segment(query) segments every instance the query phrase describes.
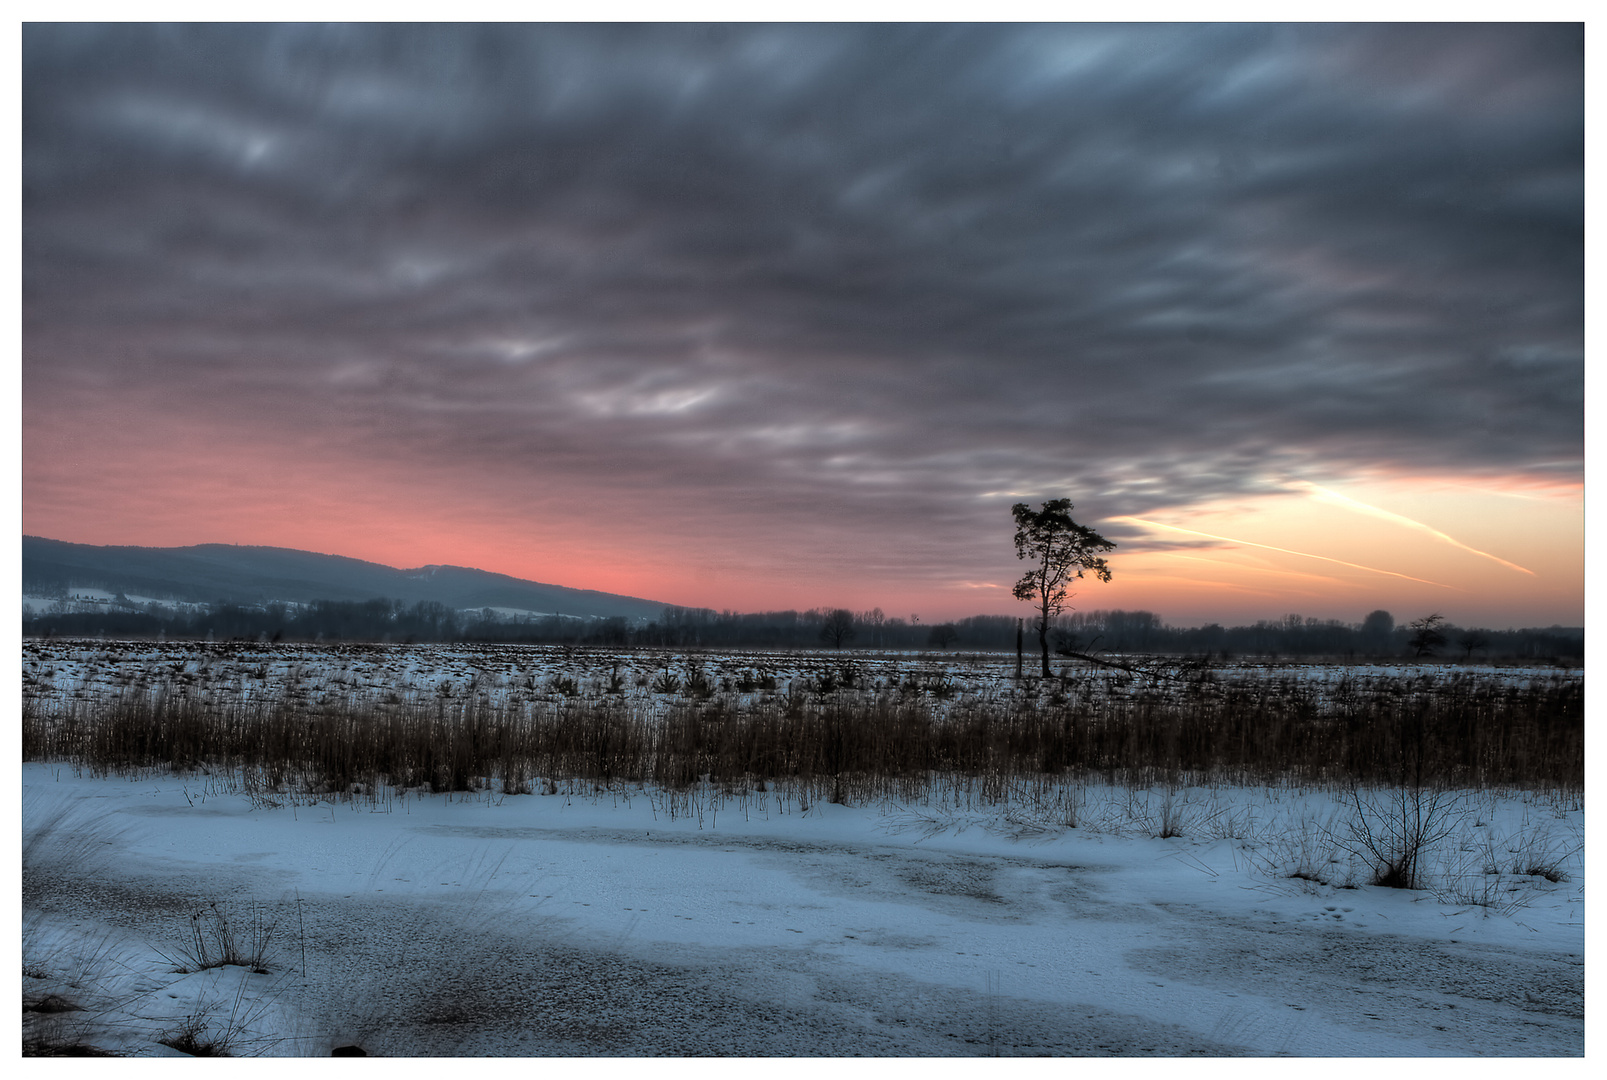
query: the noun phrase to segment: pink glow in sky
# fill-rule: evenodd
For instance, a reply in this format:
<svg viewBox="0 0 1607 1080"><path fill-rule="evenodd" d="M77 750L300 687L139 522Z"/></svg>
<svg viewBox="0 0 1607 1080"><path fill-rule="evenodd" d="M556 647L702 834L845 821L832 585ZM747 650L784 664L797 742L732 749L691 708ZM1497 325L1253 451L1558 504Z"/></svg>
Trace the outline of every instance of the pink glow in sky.
<svg viewBox="0 0 1607 1080"><path fill-rule="evenodd" d="M119 27L28 25L23 34L23 531L90 544L266 543L411 566L442 562L692 606L753 610L842 606L934 619L1016 611L1010 504L1069 496L1076 518L1116 541L1112 584L1084 583L1078 608L1146 608L1179 625L1303 615L1357 621L1374 608L1496 627L1583 623L1583 65L1580 27L921 26Z"/></svg>

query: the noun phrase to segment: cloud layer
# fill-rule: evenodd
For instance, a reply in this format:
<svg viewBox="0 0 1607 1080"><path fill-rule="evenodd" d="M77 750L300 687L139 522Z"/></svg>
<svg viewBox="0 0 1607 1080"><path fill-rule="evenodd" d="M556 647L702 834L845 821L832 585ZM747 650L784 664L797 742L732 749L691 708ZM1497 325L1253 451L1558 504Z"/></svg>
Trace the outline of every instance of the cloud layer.
<svg viewBox="0 0 1607 1080"><path fill-rule="evenodd" d="M120 441L119 459L164 446L161 417L184 417L204 446L224 431L300 477L416 474L505 520L510 491L542 522L573 519L603 542L691 545L761 575L804 565L825 576L856 551L855 572L946 582L989 575L1013 500L1069 495L1097 521L1355 475L1583 476L1583 30L1572 26L948 26L25 27L23 44L25 514L51 524L97 491L94 450L69 471L58 454L76 418L121 415L150 435ZM149 499L182 498L152 457Z"/></svg>

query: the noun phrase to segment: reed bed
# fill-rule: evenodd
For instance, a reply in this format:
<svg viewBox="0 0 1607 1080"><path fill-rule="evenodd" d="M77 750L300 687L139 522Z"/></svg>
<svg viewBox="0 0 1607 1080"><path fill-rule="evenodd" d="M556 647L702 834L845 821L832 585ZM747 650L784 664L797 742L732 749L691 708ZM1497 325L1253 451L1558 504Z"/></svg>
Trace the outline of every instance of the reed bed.
<svg viewBox="0 0 1607 1080"><path fill-rule="evenodd" d="M1230 674L1204 667L1160 680L1091 671L1047 681L969 683L945 673L857 680L851 667L781 683L760 671L736 680L709 678L698 657L660 658L662 676L630 686L615 667L597 678L466 679L430 690L376 686L355 679L250 681L202 677L183 664L146 668L115 686L100 684L67 690L25 681L22 714L23 759L64 761L95 773L199 769L235 771L253 792L340 795L377 789L528 792L565 784L650 786L673 793L700 784L727 791L772 790L846 803L913 802L958 785L986 804L1082 779L1138 787L1168 784L1430 785L1463 789L1524 788L1582 794L1584 781L1584 688L1579 674L1550 674L1520 680L1478 673L1349 677L1334 680Z"/></svg>

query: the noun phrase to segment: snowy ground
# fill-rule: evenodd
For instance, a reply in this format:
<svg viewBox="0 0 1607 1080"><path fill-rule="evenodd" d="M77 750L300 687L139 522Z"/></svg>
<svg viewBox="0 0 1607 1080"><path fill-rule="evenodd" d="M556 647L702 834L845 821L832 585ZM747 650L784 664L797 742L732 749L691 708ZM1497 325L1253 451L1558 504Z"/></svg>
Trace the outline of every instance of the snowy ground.
<svg viewBox="0 0 1607 1080"><path fill-rule="evenodd" d="M31 639L23 641L23 692L41 701L93 698L170 688L182 693L221 691L242 699L258 694L307 700L379 697L487 696L491 698L555 697L554 678L573 679L576 693L594 695L617 674L629 696L661 704L681 699L694 668L717 690L744 704L777 692L819 684L823 677L866 693L915 685L946 700L1044 690L1037 680L1014 681L1015 656L999 653L727 650L723 651L641 650L500 644L279 644ZM1406 680L1432 684L1465 677L1517 686L1563 678L1582 679L1582 671L1548 666L1441 663L1315 663L1250 659L1212 663L1211 676L1220 683L1334 686L1343 680L1356 687ZM1125 696L1132 688L1175 689L1184 681L1156 683L1120 670L1057 660L1056 669L1086 676L1085 692ZM1182 668L1178 657L1112 658L1164 673ZM1027 656L1028 673L1038 658Z"/></svg>
<svg viewBox="0 0 1607 1080"><path fill-rule="evenodd" d="M60 611L102 613L113 610L127 610L127 604L142 609L149 609L151 605L176 613L193 613L205 609L210 605L137 595L126 595L103 589L75 588L63 595L51 597L24 593L21 597L23 617ZM120 595L126 604L118 601Z"/></svg>
<svg viewBox="0 0 1607 1080"><path fill-rule="evenodd" d="M761 792L719 806L629 790L594 795L430 796L263 807L206 776L87 779L62 766L23 765L23 835L44 837L24 857L24 1036L130 1054L177 1054L159 1042L186 1028L239 1054L324 1055L349 1044L378 1055L1581 1055L1584 1050L1583 808L1516 796L1469 798L1459 831L1436 859L1442 881L1460 865L1528 842L1562 856L1568 879L1499 877L1499 896L1341 887L1286 876L1303 858L1300 823L1334 822L1335 794L1275 790L1182 792L1184 836L1144 836L1129 792L1091 792L1081 828L1050 829L956 808L800 806ZM217 941L216 903L243 939L254 917L277 922L262 974L232 966L179 975L194 928Z"/></svg>

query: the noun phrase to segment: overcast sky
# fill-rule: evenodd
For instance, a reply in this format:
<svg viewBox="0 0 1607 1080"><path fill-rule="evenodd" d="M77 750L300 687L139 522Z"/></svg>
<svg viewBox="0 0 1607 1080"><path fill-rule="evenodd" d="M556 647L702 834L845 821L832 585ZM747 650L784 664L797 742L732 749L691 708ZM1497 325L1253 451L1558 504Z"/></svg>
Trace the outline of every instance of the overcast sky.
<svg viewBox="0 0 1607 1080"><path fill-rule="evenodd" d="M686 604L745 609L839 605L931 617L1014 610L1011 503L1069 496L1076 518L1117 542L1112 585L1087 584L1078 607L1145 606L1178 623L1305 614L1357 621L1372 608L1434 605L1461 622L1582 624L1584 37L1579 26L1069 26L25 26L23 37L24 530L91 544L267 543L412 565L447 562Z"/></svg>

